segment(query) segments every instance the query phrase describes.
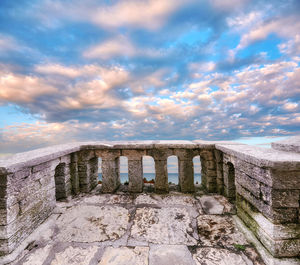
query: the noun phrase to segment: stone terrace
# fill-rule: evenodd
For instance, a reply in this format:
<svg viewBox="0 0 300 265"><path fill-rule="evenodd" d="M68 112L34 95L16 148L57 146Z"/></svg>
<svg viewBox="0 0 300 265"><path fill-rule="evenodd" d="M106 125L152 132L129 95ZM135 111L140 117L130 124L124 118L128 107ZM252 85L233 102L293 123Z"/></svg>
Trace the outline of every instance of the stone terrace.
<svg viewBox="0 0 300 265"><path fill-rule="evenodd" d="M254 245L266 265L300 265L300 137L295 137L272 145L272 150L229 142L185 141L98 142L73 143L45 148L19 154L0 160L0 264L69 264L110 264L199 264L263 264L258 255L245 238ZM152 156L155 166L155 182L153 186L143 184L143 156ZM168 184L167 157L175 155L178 159L178 188ZM120 186L120 156L128 157L128 185ZM194 171L193 160L194 156L201 156L201 186L194 185ZM102 160L102 186L98 185L98 158ZM227 201L233 202L236 209L236 215L233 207Z"/></svg>
<svg viewBox="0 0 300 265"><path fill-rule="evenodd" d="M149 192L144 192L136 195L121 191L123 187L114 194L101 194L100 184L90 195L77 197L67 202L58 202L52 216L27 239L25 243L27 247L12 264L35 265L41 264L62 265L95 264L104 265L200 265L204 264L209 265L236 264L240 265L259 264L264 264L254 247L247 241L245 237L236 227L236 218L234 206L224 197L219 195L207 195L202 191L197 191L194 195L183 194L173 190L168 194L161 195Z"/></svg>

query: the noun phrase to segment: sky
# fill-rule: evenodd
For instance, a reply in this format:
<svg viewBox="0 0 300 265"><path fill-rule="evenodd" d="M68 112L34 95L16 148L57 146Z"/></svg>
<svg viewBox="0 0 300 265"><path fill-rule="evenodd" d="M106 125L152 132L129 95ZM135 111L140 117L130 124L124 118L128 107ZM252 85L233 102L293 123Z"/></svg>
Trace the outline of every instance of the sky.
<svg viewBox="0 0 300 265"><path fill-rule="evenodd" d="M74 141L95 140L192 139L215 140L237 140L260 144L300 133L300 0L147 0L124 0L120 1L110 0L0 0L0 153L13 153L50 145Z"/></svg>

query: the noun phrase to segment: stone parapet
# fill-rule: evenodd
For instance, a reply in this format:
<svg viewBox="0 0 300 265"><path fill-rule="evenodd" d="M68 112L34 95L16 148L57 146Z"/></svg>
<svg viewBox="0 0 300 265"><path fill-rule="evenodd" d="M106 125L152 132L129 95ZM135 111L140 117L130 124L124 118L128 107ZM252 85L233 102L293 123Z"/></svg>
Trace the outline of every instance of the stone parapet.
<svg viewBox="0 0 300 265"><path fill-rule="evenodd" d="M282 143L273 145L273 149L266 149L230 142L215 142L197 140L193 141L173 141L87 142L73 143L40 149L15 155L9 158L0 160L0 255L6 255L19 245L22 241L52 213L57 200L66 200L81 193L88 193L98 185L98 158L102 159L102 193L113 193L120 185L120 156L126 156L128 160L129 192L136 193L143 191L143 156L151 156L155 163L155 182L154 187L156 192L169 192L167 161L169 156L176 156L178 160L178 166L179 188L181 192L190 193L195 191L193 157L200 156L201 163L201 180L202 188L211 193L223 194L236 203L238 215L269 252L276 257L299 257L300 241L299 227L300 221L299 201L300 197L300 156L294 139L292 144Z"/></svg>

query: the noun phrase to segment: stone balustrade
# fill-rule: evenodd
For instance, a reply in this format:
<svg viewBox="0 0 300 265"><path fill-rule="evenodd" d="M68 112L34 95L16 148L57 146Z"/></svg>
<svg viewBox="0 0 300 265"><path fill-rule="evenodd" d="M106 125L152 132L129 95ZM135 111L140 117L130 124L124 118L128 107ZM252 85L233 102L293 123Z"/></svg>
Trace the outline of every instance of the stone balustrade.
<svg viewBox="0 0 300 265"><path fill-rule="evenodd" d="M112 193L120 186L120 156L127 156L128 162L129 192L139 193L143 191L143 156L151 156L155 163L155 182L154 186L156 192L169 192L167 165L167 157L175 155L178 159L179 187L181 192L190 193L195 192L193 158L200 155L202 169L201 174L203 189L210 193L216 193L224 195L236 203L238 217L243 221L252 233L274 257L283 258L300 258L300 212L299 208L300 192L300 168L299 137L292 140L273 144L273 149L266 149L230 142L186 141L152 141L130 142L85 142L54 146L14 155L6 159L0 160L0 255L8 255L53 212L57 200L66 199L81 193L88 193L98 185L98 158L102 158L102 193Z"/></svg>

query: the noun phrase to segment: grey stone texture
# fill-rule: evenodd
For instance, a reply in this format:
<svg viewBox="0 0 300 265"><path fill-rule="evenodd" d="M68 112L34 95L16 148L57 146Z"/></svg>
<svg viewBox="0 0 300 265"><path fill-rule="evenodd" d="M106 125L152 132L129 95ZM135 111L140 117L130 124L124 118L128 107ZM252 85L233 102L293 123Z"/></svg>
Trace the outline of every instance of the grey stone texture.
<svg viewBox="0 0 300 265"><path fill-rule="evenodd" d="M128 161L129 185L125 188L131 195L121 195L102 197L88 197L83 200L88 205L82 208L80 203L65 211L60 218L66 221L59 224L57 229L69 231L58 236L58 241L85 243L120 240L127 235L128 246L150 247L139 251L147 253L147 257L155 259L158 250L152 249L151 244L196 246L199 241L202 245L214 247L217 241L219 246L239 244L235 235L228 234L222 239L208 229L214 224L213 231L228 231L223 226L218 230L217 226L223 222L228 228L232 223L232 219L223 217L224 214L233 214L235 210L228 201L235 202L238 216L246 225L251 232L261 243L263 249L275 257L283 260L300 257L300 205L300 169L299 136L284 141L272 144L272 150L230 142L190 141L142 141L120 142L80 142L44 148L19 154L0 160L0 256L8 255L17 248L53 213L57 201L61 200L65 202L90 193L98 188L98 158L102 159L102 180L101 193L115 193L120 187L120 156L126 156ZM154 194L133 195L151 187L143 182L143 168L142 159L145 154L154 158L156 175L154 189L156 193L167 193L175 187L168 185L167 160L169 156L176 155L179 163L179 183L178 191L182 193L191 193L194 199L187 195L174 197ZM200 155L202 170L202 191L197 190L194 183L193 157ZM206 252L208 258L215 250L196 249L189 257L197 264ZM76 246L72 246L66 253L56 254L54 264L81 250ZM126 204L129 208L118 209L116 217L111 207L115 204ZM124 257L134 257L136 252L131 249L123 248ZM109 228L113 219L121 222L120 226ZM108 257L113 257L115 252L113 248L106 251ZM69 226L78 213L83 218ZM122 224L129 222L131 227L130 234ZM95 250L95 258L103 253L103 249ZM89 232L79 232L83 223ZM214 196L199 196L205 192L214 193ZM233 250L227 247L225 252L230 256ZM92 211L99 213L91 219ZM215 264L210 258L206 264ZM226 202L220 194L228 197ZM136 218L130 219L133 211ZM182 252L186 253L186 248L180 248ZM82 260L86 262L83 254ZM172 233L175 228L177 233ZM196 213L193 207L198 209ZM46 254L49 249L45 248Z"/></svg>

